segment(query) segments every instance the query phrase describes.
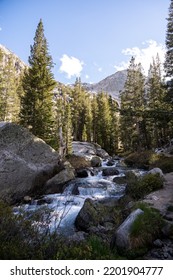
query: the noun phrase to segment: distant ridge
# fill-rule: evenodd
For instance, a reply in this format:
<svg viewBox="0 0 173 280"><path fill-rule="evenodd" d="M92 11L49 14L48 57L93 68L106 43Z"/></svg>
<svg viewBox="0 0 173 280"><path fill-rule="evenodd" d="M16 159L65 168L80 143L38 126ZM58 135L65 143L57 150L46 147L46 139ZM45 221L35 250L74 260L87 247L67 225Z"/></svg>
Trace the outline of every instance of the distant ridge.
<svg viewBox="0 0 173 280"><path fill-rule="evenodd" d="M97 93L102 91L107 93L109 94L118 101L120 101L120 92L124 89L124 85L127 77L127 70L121 70L123 71L119 71L105 78L99 82L93 84L85 83L82 85L86 88L85 89L93 93Z"/></svg>
<svg viewBox="0 0 173 280"><path fill-rule="evenodd" d="M0 44L0 52L2 53L3 57L3 64L5 65L8 61L9 57L11 57L13 61L16 71L16 74L18 74L26 68L27 66L17 55L10 50L4 46Z"/></svg>

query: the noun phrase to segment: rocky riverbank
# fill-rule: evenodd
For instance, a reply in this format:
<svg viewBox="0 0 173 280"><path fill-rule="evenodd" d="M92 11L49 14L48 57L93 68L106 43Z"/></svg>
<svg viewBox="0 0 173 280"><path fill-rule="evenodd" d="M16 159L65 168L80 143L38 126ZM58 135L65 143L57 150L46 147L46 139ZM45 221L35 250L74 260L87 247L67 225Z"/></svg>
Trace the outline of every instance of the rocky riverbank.
<svg viewBox="0 0 173 280"><path fill-rule="evenodd" d="M57 152L40 139L36 137L23 128L14 124L1 123L0 128L0 199L12 204L17 203L21 205L16 208L14 213L18 213L18 207L23 207L23 211L34 211L38 209L43 209L43 229L48 222L45 218L45 207L52 213L54 229L58 232L60 222L70 231L66 233L65 248L77 246L79 251L94 237L98 238L103 246L107 246L110 256L119 256L125 258L162 259L173 259L172 245L173 235L173 173L163 174L156 164L149 172L132 167L128 168L120 157L111 157L97 144L85 142L73 142L73 154L62 161ZM145 157L145 164L141 165L140 157L140 167L148 167L148 163ZM136 155L126 161L134 162Z"/></svg>

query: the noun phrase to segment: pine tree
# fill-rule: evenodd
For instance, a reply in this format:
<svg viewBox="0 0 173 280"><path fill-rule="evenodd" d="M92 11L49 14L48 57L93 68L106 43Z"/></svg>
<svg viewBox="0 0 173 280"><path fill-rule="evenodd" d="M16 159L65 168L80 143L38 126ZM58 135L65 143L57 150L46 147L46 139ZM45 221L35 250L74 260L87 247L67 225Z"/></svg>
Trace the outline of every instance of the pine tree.
<svg viewBox="0 0 173 280"><path fill-rule="evenodd" d="M95 94L94 93L91 104L92 120L92 134L93 142L97 143L98 141L98 128L97 130L98 124L98 107L97 98Z"/></svg>
<svg viewBox="0 0 173 280"><path fill-rule="evenodd" d="M145 100L144 95L145 92L144 87L144 77L142 72L142 68L140 64L135 64L135 59L132 57L127 73L127 77L124 88L123 92L121 94L121 109L120 128L121 140L123 144L125 150L133 151L141 148L146 146L146 140L145 121L143 116Z"/></svg>
<svg viewBox="0 0 173 280"><path fill-rule="evenodd" d="M85 123L86 119L86 107L85 103L86 99L86 93L83 87L82 86L80 78L77 78L75 83L74 88L72 91L72 118L73 132L74 140L82 141L83 139L82 137Z"/></svg>
<svg viewBox="0 0 173 280"><path fill-rule="evenodd" d="M44 29L43 24L41 19L37 27L34 39L34 43L31 47L31 52L29 58L29 69L25 71L23 82L24 95L21 98L20 123L31 129L32 133L46 141L50 142L51 138L51 134L53 130L53 114L52 110L53 106L53 90L56 84L51 69L52 71L53 64L52 59L48 51L48 46L47 41L44 34Z"/></svg>
<svg viewBox="0 0 173 280"><path fill-rule="evenodd" d="M119 139L118 130L118 116L119 118L118 109L118 105L116 101L110 96L109 97L109 103L111 119L110 124L110 142L109 149L111 153L111 154L115 154L117 152L118 148Z"/></svg>
<svg viewBox="0 0 173 280"><path fill-rule="evenodd" d="M170 108L171 105L171 112L169 112L169 114L173 114L173 0L171 0L170 3L168 14L167 22L166 41L166 56L164 65L164 69L166 74L166 76L169 80L167 83L167 95L165 99L165 100ZM173 136L173 121L171 120L169 120L169 137L172 138Z"/></svg>
<svg viewBox="0 0 173 280"><path fill-rule="evenodd" d="M166 77L171 77L169 78L173 79L173 0L171 0L169 8L169 11L167 21L166 43L166 47L167 49L166 53L166 57L164 67L165 67Z"/></svg>
<svg viewBox="0 0 173 280"><path fill-rule="evenodd" d="M18 122L18 118L20 107L20 102L18 94L18 87L20 82L20 78L22 74L22 72L20 75L16 73L15 64L13 56L9 54L10 55L5 55L1 50L0 53L0 117L1 121Z"/></svg>
<svg viewBox="0 0 173 280"><path fill-rule="evenodd" d="M164 142L166 142L169 118L169 114L167 114L168 106L164 101L165 97L165 93L164 82L162 78L161 71L161 65L160 60L158 55L157 53L156 59L152 59L154 60L150 66L148 77L147 86L147 102L148 118L147 125L148 135L150 138L150 147L155 148L163 145Z"/></svg>
<svg viewBox="0 0 173 280"><path fill-rule="evenodd" d="M57 149L58 147L60 156L63 157L68 154L72 154L72 119L70 101L71 101L69 95L66 94L66 88L64 87L60 87L56 96L55 114L56 124L56 147Z"/></svg>
<svg viewBox="0 0 173 280"><path fill-rule="evenodd" d="M104 93L102 92L97 95L98 112L97 129L97 140L98 144L102 146L103 148L109 152L111 152L110 149L110 138L111 120L111 114L110 109L108 96Z"/></svg>

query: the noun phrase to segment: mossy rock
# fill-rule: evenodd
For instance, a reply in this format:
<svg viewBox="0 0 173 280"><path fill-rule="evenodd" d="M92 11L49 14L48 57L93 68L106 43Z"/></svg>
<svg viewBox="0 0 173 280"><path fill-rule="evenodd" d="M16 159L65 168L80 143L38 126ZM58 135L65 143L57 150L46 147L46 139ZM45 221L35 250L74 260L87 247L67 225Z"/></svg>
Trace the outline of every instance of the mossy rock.
<svg viewBox="0 0 173 280"><path fill-rule="evenodd" d="M127 166L132 167L140 168L145 169L149 169L150 163L150 161L154 153L151 151L145 151L141 152L138 152L132 153L125 158L124 161Z"/></svg>
<svg viewBox="0 0 173 280"><path fill-rule="evenodd" d="M122 219L122 212L119 206L115 206L110 203L110 206L107 202L106 204L101 202L102 201L95 201L91 199L86 199L84 204L78 215L76 219L75 224L78 230L82 230L88 232L91 227L96 227L100 225L104 227L108 222L112 223L116 226L115 227L119 225L121 223Z"/></svg>
<svg viewBox="0 0 173 280"><path fill-rule="evenodd" d="M159 154L155 153L152 151L145 151L141 152L138 152L132 153L126 157L125 157L124 161L127 166L132 167L140 168L148 170L149 169L156 167L160 168L164 173L166 173L173 172L173 157L168 157L163 154Z"/></svg>

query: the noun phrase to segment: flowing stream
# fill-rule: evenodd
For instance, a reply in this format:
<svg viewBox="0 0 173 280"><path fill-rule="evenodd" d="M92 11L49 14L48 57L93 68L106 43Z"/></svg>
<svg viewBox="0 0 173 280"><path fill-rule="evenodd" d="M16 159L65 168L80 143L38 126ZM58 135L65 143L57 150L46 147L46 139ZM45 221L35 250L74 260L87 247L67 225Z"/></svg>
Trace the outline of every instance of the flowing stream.
<svg viewBox="0 0 173 280"><path fill-rule="evenodd" d="M125 185L120 185L113 182L113 178L116 177L124 176L124 170L117 167L119 171L119 175L109 176L102 176L102 170L98 171L97 175L91 175L90 171L87 178L77 178L69 183L62 194L53 194L42 196L40 199L34 200L29 204L24 204L20 206L14 208L14 213L18 214L22 212L26 214L28 218L32 216L37 211L41 211L42 215L42 220L37 222L41 228L45 229L47 227L51 232L58 229L58 231L66 235L72 234L75 230L74 222L79 212L83 205L86 198L96 199L95 200L112 197L119 198L124 195ZM109 168L106 161L102 161L102 167ZM109 167L116 167L119 161L117 160L114 165Z"/></svg>

